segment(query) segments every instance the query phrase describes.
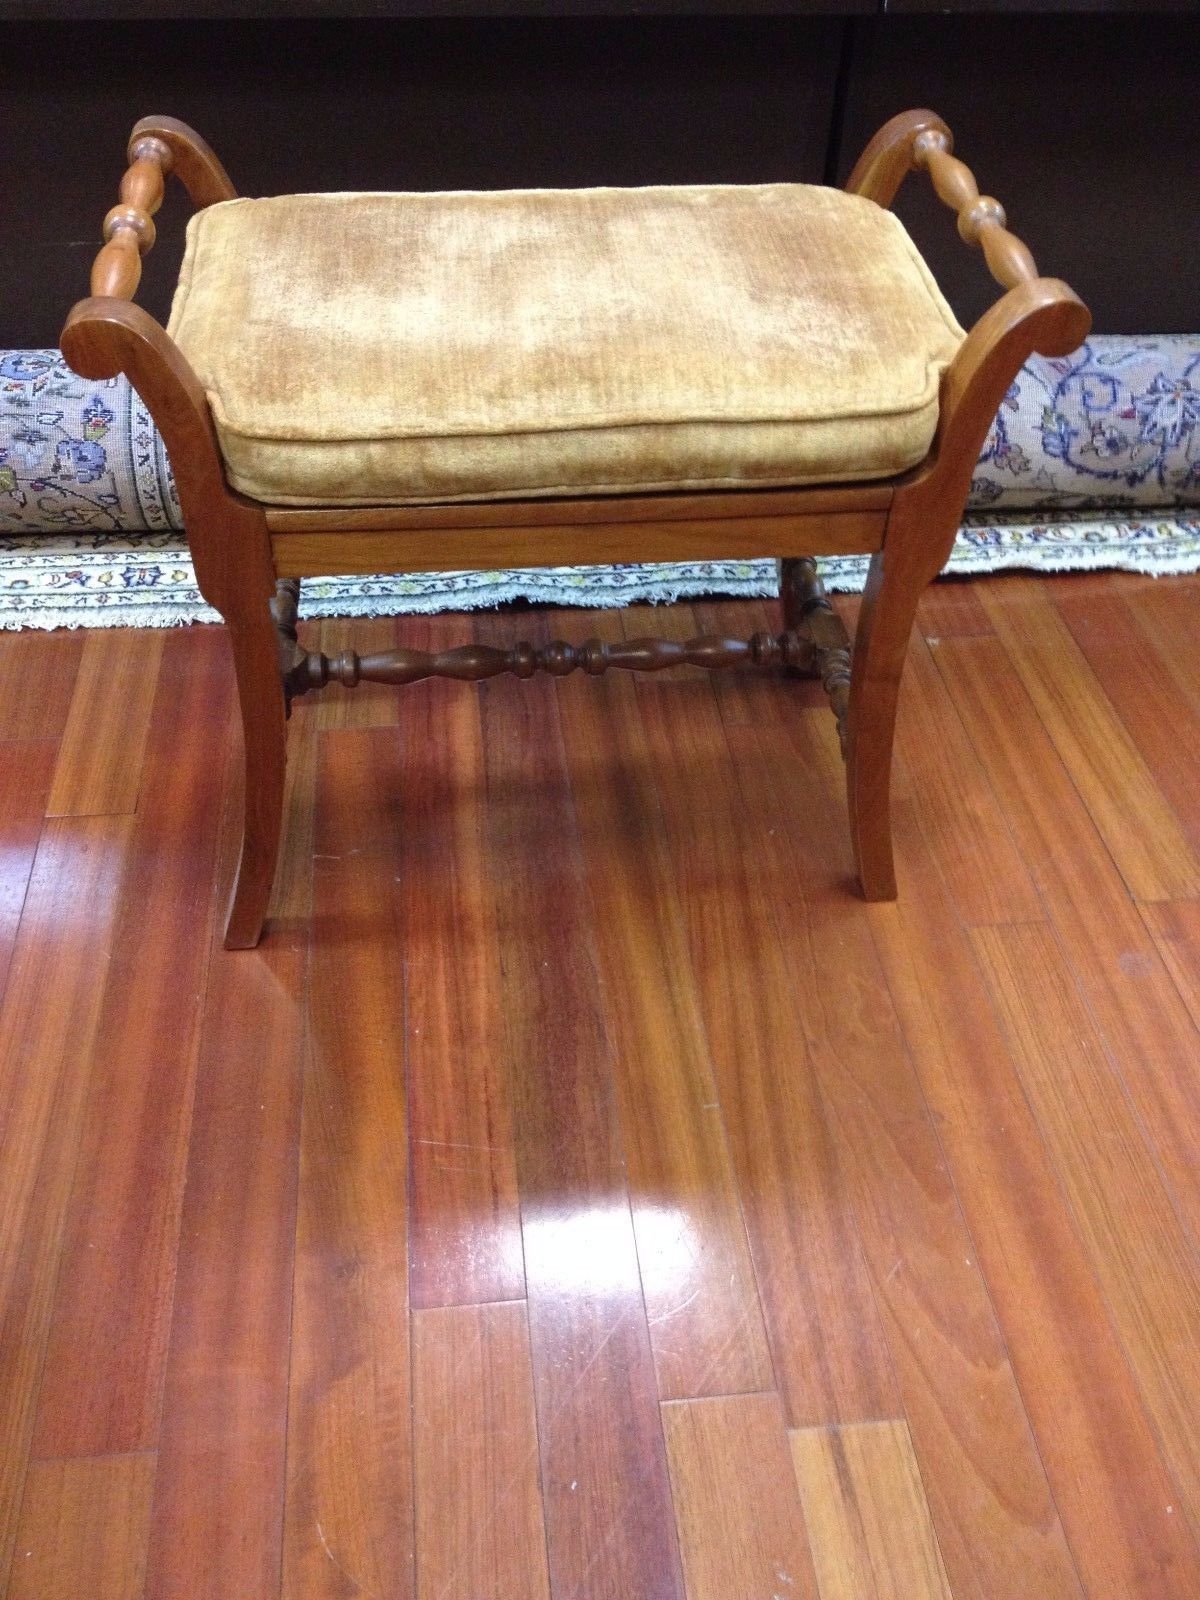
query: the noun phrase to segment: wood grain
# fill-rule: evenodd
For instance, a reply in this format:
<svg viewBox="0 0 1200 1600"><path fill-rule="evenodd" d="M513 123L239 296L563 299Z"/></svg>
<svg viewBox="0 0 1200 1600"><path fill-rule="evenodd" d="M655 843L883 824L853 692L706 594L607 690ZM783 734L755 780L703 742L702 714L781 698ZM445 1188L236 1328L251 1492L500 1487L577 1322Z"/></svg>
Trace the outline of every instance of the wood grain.
<svg viewBox="0 0 1200 1600"><path fill-rule="evenodd" d="M289 929L278 930L267 949L228 957L213 949L201 1039L180 1240L145 1600L227 1600L231 1594L276 1594L280 1586L288 1387L288 1335L291 1311L303 1026L304 947ZM237 846L236 811L224 818L222 852L228 862Z"/></svg>
<svg viewBox="0 0 1200 1600"><path fill-rule="evenodd" d="M161 631L140 629L106 629L86 635L46 814L56 816L130 813L136 809L142 773L142 763L156 691L164 637Z"/></svg>
<svg viewBox="0 0 1200 1600"><path fill-rule="evenodd" d="M152 1449L157 1439L199 1036L213 917L217 835L227 777L232 685L226 643L214 629L177 630L167 639L147 736L142 800L132 828L97 1036L95 1070L86 1107L37 1418L35 1449L41 1455L99 1455Z"/></svg>
<svg viewBox="0 0 1200 1600"><path fill-rule="evenodd" d="M793 718L789 748L752 730L728 730L747 812L762 838L757 903L772 918L792 974L792 991L824 1097L833 1118L937 1534L956 1600L1059 1595L1079 1600L1082 1591L957 1193L902 1036L862 909L844 889L850 864L836 783L841 762L827 714L808 711ZM806 804L801 815L793 802L802 785Z"/></svg>
<svg viewBox="0 0 1200 1600"><path fill-rule="evenodd" d="M271 548L279 577L348 573L444 571L639 561L671 561L810 554L868 552L879 548L886 516L882 511L862 510L828 513L808 518L799 515L755 516L749 508L741 517L702 516L690 520L537 523L526 527L489 526L364 529L361 512L287 512L287 531L272 532ZM323 518L332 525L327 532L299 531L298 517ZM272 509L268 522L277 531L285 513Z"/></svg>
<svg viewBox="0 0 1200 1600"><path fill-rule="evenodd" d="M1154 580L1142 580L1139 586L1117 590L1136 619L1160 672L1164 671L1187 701L1190 719L1200 715L1200 672L1196 657L1196 622L1197 588L1194 580L1163 585Z"/></svg>
<svg viewBox="0 0 1200 1600"><path fill-rule="evenodd" d="M33 737L34 707L0 779L18 788L0 828L15 828L14 950L0 1025L0 1509L23 1536L9 1595L107 1597L468 1593L593 1597L790 1594L767 1557L806 1524L820 1600L945 1597L930 1528L957 1600L1191 1600L1200 1589L1195 1393L1188 1353L1200 1343L1199 1217L1200 896L1135 906L999 637L972 618L908 661L922 713L896 773L899 904L865 908L852 893L835 728L806 681L677 679L414 687L399 698L396 726L320 731L320 702L298 704L289 730L288 829L267 950L228 958L212 953L211 855L235 737L223 636L195 629L166 637L136 816L51 820L29 871L37 808L14 774L45 784L56 736ZM630 1200L682 1251L677 1216L708 1218L709 1193L627 1184L634 1171L685 1174L677 1143L661 1157L629 1115L674 1128L661 1077L640 1091L641 1060L673 1082L672 1049L721 1123L781 1392L659 1403ZM1200 706L1199 658L1157 659L1187 644L1198 585L1089 581L1047 591L1115 716L1150 708L1130 737L1187 828L1188 743ZM916 757L953 768L944 791L986 797L1012 836L981 888L953 860ZM157 1438L154 1372L175 1291L155 1504L152 1451L82 1455L105 1440ZM441 649L473 626L451 617L401 624L402 643ZM702 627L724 635L775 602L699 607ZM473 624L492 643L546 626L527 613ZM716 1348L703 1321L675 1370L702 1373ZM194 1119L186 1114L188 1026L201 1009ZM406 1208L425 1230L404 1293ZM408 1438L406 1324L412 1314L415 1436ZM552 627L575 638L615 627L582 614ZM965 928L974 895L1011 918ZM695 630L684 608L652 617L653 631ZM797 1433L797 1490L779 1440L790 1417ZM322 837L313 835L313 781L323 750ZM681 1493L675 1433L686 1431L691 1486ZM226 863L237 838L232 804L218 845ZM413 1165L404 1194L405 1088Z"/></svg>
<svg viewBox="0 0 1200 1600"><path fill-rule="evenodd" d="M984 603L1029 696L1132 895L1149 901L1200 893L1200 862L1127 731L1038 579L1017 579L985 594Z"/></svg>
<svg viewBox="0 0 1200 1600"><path fill-rule="evenodd" d="M973 173L964 163L950 154L953 142L948 130L941 128L927 128L917 133L912 142L913 164L927 169L937 196L957 214L957 230L965 242L978 245L994 278L1003 286L1010 288L1036 279L1037 267L1028 249L1020 239L1007 230L1004 208L994 198L980 195Z"/></svg>
<svg viewBox="0 0 1200 1600"><path fill-rule="evenodd" d="M917 627L922 637L931 643L942 638L987 635L994 632L991 620L981 598L978 582L948 577L934 582L924 592L918 606Z"/></svg>
<svg viewBox="0 0 1200 1600"><path fill-rule="evenodd" d="M586 887L574 829L552 682L489 682L482 691L491 874L497 887L498 930L505 994L503 1038L513 1090L531 1339L551 1583L554 1595L623 1600L632 1594L683 1596L652 1360L611 1089L611 1049L600 1000L595 953L585 912ZM485 641L512 637L509 618L480 616L475 627Z"/></svg>
<svg viewBox="0 0 1200 1600"><path fill-rule="evenodd" d="M394 810L386 822L393 877L399 879L406 983L411 1194L410 1297L415 1307L520 1299L525 1292L513 1122L506 1052L496 1036L504 1002L492 880L487 857L486 791L479 697L472 688L454 683L432 681L403 691L399 748L394 748ZM449 638L470 636L468 617L405 619L404 640L435 648Z"/></svg>
<svg viewBox="0 0 1200 1600"><path fill-rule="evenodd" d="M952 1600L909 1433L904 1422L884 1422L801 1430L791 1434L792 1457L820 1587L821 1600Z"/></svg>
<svg viewBox="0 0 1200 1600"><path fill-rule="evenodd" d="M1055 605L1096 679L1116 711L1161 792L1177 817L1193 850L1200 850L1200 757L1194 740L1179 737L1179 731L1193 712L1193 702L1172 673L1164 670L1159 651L1149 646L1145 635L1128 606L1115 594L1087 599L1069 591L1053 596Z"/></svg>
<svg viewBox="0 0 1200 1600"><path fill-rule="evenodd" d="M788 1596L798 1600L817 1600L818 1592L800 1501L790 1463L781 1407L776 1394L757 1394L664 1405L663 1414L688 1600L725 1600L734 1595Z"/></svg>
<svg viewBox="0 0 1200 1600"><path fill-rule="evenodd" d="M42 825L45 806L58 746L55 740L21 741L0 742L0 1000L3 994Z"/></svg>
<svg viewBox="0 0 1200 1600"><path fill-rule="evenodd" d="M625 1153L640 1272L661 1398L670 1399L761 1390L772 1385L771 1363L681 913L657 807L652 760L640 731L635 685L627 681L560 684L558 698L565 754L571 772L605 1011L611 1026L613 1077ZM551 613L547 626L569 632L570 618ZM620 617L604 618L611 636L620 638Z"/></svg>
<svg viewBox="0 0 1200 1600"><path fill-rule="evenodd" d="M153 1452L86 1458L35 1461L29 1470L8 1600L127 1600L141 1600L155 1461Z"/></svg>
<svg viewBox="0 0 1200 1600"><path fill-rule="evenodd" d="M503 1596L505 1600L549 1600L550 1593L538 1471L538 1448L527 1319L522 1302L416 1311L413 1320L413 1378L414 1442L417 1467L416 1538L419 1600L458 1600L464 1596Z"/></svg>
<svg viewBox="0 0 1200 1600"><path fill-rule="evenodd" d="M1103 1289L1194 1530L1200 1533L1200 1392L1189 1364L1179 1360L1179 1352L1200 1349L1200 1265L1148 1154L1135 1117L1051 932L1041 927L975 930L974 942L1018 1063L1022 1080L1055 1163L1094 1271Z"/></svg>
<svg viewBox="0 0 1200 1600"><path fill-rule="evenodd" d="M914 639L910 647L896 743L921 812L922 828L936 856L962 921L969 925L1041 920L1043 913L1041 902L954 704L925 642Z"/></svg>
<svg viewBox="0 0 1200 1600"><path fill-rule="evenodd" d="M773 1362L790 1422L807 1423L899 1415L900 1405L891 1360L862 1252L853 1197L842 1170L792 994L788 955L761 909L755 831L744 814L730 754L709 682L691 686L639 681L637 691L648 754L658 778L659 798L674 877L685 910L688 944L768 1329ZM786 705L791 685L776 683Z"/></svg>
<svg viewBox="0 0 1200 1600"><path fill-rule="evenodd" d="M112 929L130 827L128 818L54 820L44 828L27 895L0 1013L0 1126L5 1155L0 1167L0 1585L7 1582L74 1168L77 1158Z"/></svg>
<svg viewBox="0 0 1200 1600"><path fill-rule="evenodd" d="M1142 906L1142 915L1179 994L1190 1013L1196 1026L1200 1030L1200 902L1191 901Z"/></svg>
<svg viewBox="0 0 1200 1600"><path fill-rule="evenodd" d="M938 653L938 665L957 705L1095 1020L1114 1059L1195 1238L1200 1237L1200 1166L1196 1164L1193 1130L1200 1125L1200 1080L1178 1070L1178 1062L1200 1057L1200 1037L1119 874L999 640L947 640Z"/></svg>
<svg viewBox="0 0 1200 1600"><path fill-rule="evenodd" d="M394 738L369 729L326 733L320 744L313 900L314 928L301 1128L287 1430L287 1475L282 1596L287 1600L339 1600L348 1590L390 1600L412 1593L412 1447L410 1419L403 944L392 874L359 845L362 836L376 837L388 807L394 758Z"/></svg>
<svg viewBox="0 0 1200 1600"><path fill-rule="evenodd" d="M28 631L0 631L0 741L59 739L67 722L85 637L82 631L67 630L51 633Z"/></svg>
<svg viewBox="0 0 1200 1600"><path fill-rule="evenodd" d="M937 853L920 832L921 805L912 799L899 805L895 823L902 899L894 906L872 908L868 916L901 1024L956 1183L1073 1554L1088 1594L1185 1600L1200 1586L1197 1546L1177 1511L1178 1489L1166 1468L1139 1388L1115 1329L1020 1079L1009 1056L973 951L940 878Z"/></svg>

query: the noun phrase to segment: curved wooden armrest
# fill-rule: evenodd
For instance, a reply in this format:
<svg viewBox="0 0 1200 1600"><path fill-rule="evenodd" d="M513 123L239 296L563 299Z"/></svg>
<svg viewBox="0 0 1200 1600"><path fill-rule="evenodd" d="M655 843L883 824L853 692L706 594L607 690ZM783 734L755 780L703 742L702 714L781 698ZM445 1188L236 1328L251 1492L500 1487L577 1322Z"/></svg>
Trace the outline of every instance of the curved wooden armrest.
<svg viewBox="0 0 1200 1600"><path fill-rule="evenodd" d="M937 114L927 109L916 109L897 114L881 127L864 149L845 186L848 192L873 200L884 208L890 207L904 179L915 168L914 143L919 134L936 131L952 139L948 126Z"/></svg>
<svg viewBox="0 0 1200 1600"><path fill-rule="evenodd" d="M170 117L154 116L142 119L134 127L128 145L129 165L120 183L120 202L107 213L103 225L104 244L93 263L90 288L93 296L130 300L136 291L141 277L141 259L154 245L156 233L153 217L163 201L166 174L173 172L181 179L197 209L237 196L235 189L215 155L203 140L185 124Z"/></svg>
<svg viewBox="0 0 1200 1600"><path fill-rule="evenodd" d="M927 170L939 199L957 213L957 229L964 242L980 247L991 274L1000 285L1009 289L1038 278L1037 266L1027 246L1007 228L1006 214L1000 202L989 196L981 196L974 175L966 165L952 155L952 137L947 130L930 128L917 134L913 142L913 164Z"/></svg>
<svg viewBox="0 0 1200 1600"><path fill-rule="evenodd" d="M937 196L957 214L958 232L965 242L980 246L992 276L1007 289L1038 278L1037 266L1027 246L1007 228L1006 213L998 200L980 194L972 171L952 154L954 138L944 120L926 109L900 113L881 128L865 149L845 188L888 207L908 172L921 167L928 171Z"/></svg>
<svg viewBox="0 0 1200 1600"><path fill-rule="evenodd" d="M930 488L938 501L963 505L978 457L1009 385L1032 353L1061 357L1077 349L1090 331L1091 319L1088 309L1071 288L1060 280L1038 277L1018 284L997 300L976 321L943 376L940 389L938 429L928 465L920 470L913 484ZM930 578L940 569L949 553L949 547L934 556Z"/></svg>

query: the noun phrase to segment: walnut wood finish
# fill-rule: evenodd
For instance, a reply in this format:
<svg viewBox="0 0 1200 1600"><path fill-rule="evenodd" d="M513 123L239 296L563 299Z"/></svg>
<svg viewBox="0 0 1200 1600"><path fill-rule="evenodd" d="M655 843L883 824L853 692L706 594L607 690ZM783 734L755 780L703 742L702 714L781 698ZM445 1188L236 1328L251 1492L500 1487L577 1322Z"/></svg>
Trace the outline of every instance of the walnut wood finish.
<svg viewBox="0 0 1200 1600"><path fill-rule="evenodd" d="M707 635L681 640L651 637L617 640L590 638L577 645L557 639L537 646L523 641L507 649L476 643L436 652L408 649L363 656L349 650L333 657L301 649L296 638L299 580L280 580L271 607L279 637L279 650L288 700L334 681L350 688L365 680L402 685L437 677L473 682L508 672L523 680L541 671L560 678L579 670L595 677L613 668L650 672L689 665L712 670L735 667L779 667L820 678L830 698L843 738L850 682L850 640L821 583L814 561L805 559L786 563L787 608L791 626L783 633L756 632L748 641Z"/></svg>
<svg viewBox="0 0 1200 1600"><path fill-rule="evenodd" d="M975 179L969 168L951 154L952 140L948 131L926 128L913 141L913 163L928 170L935 190L941 200L957 213L957 228L965 243L980 245L990 271L1003 287L1010 288L1037 277L1037 268L1031 254L1023 242L1007 230L1005 210L995 198L980 195Z"/></svg>
<svg viewBox="0 0 1200 1600"><path fill-rule="evenodd" d="M909 172L913 169L915 140L930 131L950 138L950 129L937 114L924 108L899 113L887 122L867 144L846 183L847 191L871 200L884 207L890 206Z"/></svg>
<svg viewBox="0 0 1200 1600"><path fill-rule="evenodd" d="M178 176L199 208L234 196L232 185L213 153L192 130L168 117L147 117L133 129L120 205L110 212L93 276L93 297L72 309L61 341L69 363L85 377L127 374L157 422L171 456L200 589L227 621L234 651L245 744L246 800L243 845L229 916L227 946L252 946L261 935L279 841L284 788L286 714L291 695L330 681L408 683L434 674L472 680L496 673L651 668L695 661L707 666L757 661L821 673L843 734L851 828L863 894L871 900L895 898L889 811L891 754L900 674L917 598L950 554L975 460L1004 392L1030 353L1066 354L1077 346L1091 325L1086 309L1065 283L1039 277L1030 253L1007 229L1003 208L980 193L969 170L953 156L950 130L933 112L914 110L891 120L870 143L848 181L850 191L881 205L890 204L907 172L923 166L941 198L956 211L963 240L979 244L992 274L1009 291L978 320L942 379L937 435L926 463L892 482L798 490L620 497L467 506L290 510L256 505L228 489L206 396L182 354L154 320L126 302L136 289L167 171ZM787 631L744 643L707 639L603 645L484 648L367 657L306 655L294 639L295 595L284 590L271 608L276 579L327 573L752 555L782 556ZM827 603L807 598L805 555L870 552L871 568L853 655Z"/></svg>
<svg viewBox="0 0 1200 1600"><path fill-rule="evenodd" d="M132 164L145 157L156 160L163 170L172 172L183 184L196 210L236 197L236 190L216 155L202 138L186 124L172 117L151 115L140 120L133 128L127 151ZM165 159L157 154L166 151Z"/></svg>

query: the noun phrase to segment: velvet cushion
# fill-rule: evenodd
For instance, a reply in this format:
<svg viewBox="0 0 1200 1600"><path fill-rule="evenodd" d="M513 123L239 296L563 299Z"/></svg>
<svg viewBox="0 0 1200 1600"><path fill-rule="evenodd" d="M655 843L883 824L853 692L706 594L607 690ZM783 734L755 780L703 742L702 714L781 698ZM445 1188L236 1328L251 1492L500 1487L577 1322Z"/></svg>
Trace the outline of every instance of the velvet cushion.
<svg viewBox="0 0 1200 1600"><path fill-rule="evenodd" d="M828 188L781 185L487 192L303 195L220 203L193 217L169 328L208 392L230 483L270 504L328 506L846 481L894 475L925 458L936 426L939 378L964 336L901 223L874 203Z"/></svg>

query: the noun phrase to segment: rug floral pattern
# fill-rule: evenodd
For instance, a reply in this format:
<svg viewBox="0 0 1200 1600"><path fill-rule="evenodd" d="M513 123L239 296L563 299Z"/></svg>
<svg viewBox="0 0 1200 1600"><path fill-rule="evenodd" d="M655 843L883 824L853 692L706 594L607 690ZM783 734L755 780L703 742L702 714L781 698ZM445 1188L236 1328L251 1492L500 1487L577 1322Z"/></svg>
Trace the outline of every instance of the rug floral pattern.
<svg viewBox="0 0 1200 1600"><path fill-rule="evenodd" d="M1059 509L1137 508L1200 505L1200 335L1094 336L1073 355L1062 359L1033 358L1007 393L984 448L972 484L969 506L973 510L1048 507Z"/></svg>

